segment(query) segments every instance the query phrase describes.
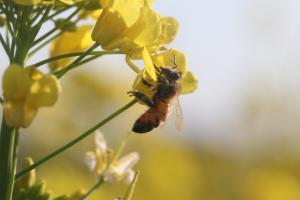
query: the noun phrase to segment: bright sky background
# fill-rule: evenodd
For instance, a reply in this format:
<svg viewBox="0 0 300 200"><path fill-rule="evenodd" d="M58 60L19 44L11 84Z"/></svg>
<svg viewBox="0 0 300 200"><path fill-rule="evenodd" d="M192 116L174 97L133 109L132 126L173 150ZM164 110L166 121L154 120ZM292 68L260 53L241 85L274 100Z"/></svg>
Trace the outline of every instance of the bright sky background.
<svg viewBox="0 0 300 200"><path fill-rule="evenodd" d="M266 131L263 124L269 127L273 125L283 131L277 134L273 132L272 136L281 140L283 135L293 138L297 137L293 131L286 131L287 127L281 127L281 123L286 123L285 119L290 118L289 123L297 122L299 118L298 99L300 72L299 68L300 60L300 0L213 0L191 0L183 1L165 0L156 2L156 8L164 15L170 15L178 18L181 26L177 39L171 46L182 50L188 55L190 68L198 75L200 82L199 88L196 93L181 98L182 105L188 127L201 141L206 140L213 143L225 143L228 147L244 145L252 142L256 144L264 145L270 141L270 135L261 135ZM257 90L260 99L273 101L274 107L266 106L260 110L260 119L256 119L255 124L247 129L243 126L245 115L245 103L250 95ZM280 115L279 125L273 120L269 120L275 110L281 110L273 115Z"/></svg>

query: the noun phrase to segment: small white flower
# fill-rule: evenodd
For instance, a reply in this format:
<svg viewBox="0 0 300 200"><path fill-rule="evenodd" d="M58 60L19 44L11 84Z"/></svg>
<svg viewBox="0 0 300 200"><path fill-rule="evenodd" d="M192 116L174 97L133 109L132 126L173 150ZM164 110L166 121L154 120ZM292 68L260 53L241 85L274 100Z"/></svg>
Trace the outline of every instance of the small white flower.
<svg viewBox="0 0 300 200"><path fill-rule="evenodd" d="M94 171L96 167L97 161L95 153L91 151L87 152L86 151L85 158L84 160L88 167L90 171Z"/></svg>
<svg viewBox="0 0 300 200"><path fill-rule="evenodd" d="M85 162L90 170L96 173L97 176L103 176L104 180L111 183L122 181L127 184L130 184L134 178L135 174L134 170L132 169L134 165L138 162L139 158L140 158L138 152L133 152L111 163L111 155L112 151L108 147L103 135L100 131L97 131L95 135L95 151L90 151L86 153L85 158Z"/></svg>
<svg viewBox="0 0 300 200"><path fill-rule="evenodd" d="M138 162L139 158L139 154L135 152L133 152L112 163L104 173L103 176L104 176L104 180L108 182L115 182L122 181L122 180L126 183L131 183L131 180L132 182L134 176L134 172L132 169L133 166Z"/></svg>
<svg viewBox="0 0 300 200"><path fill-rule="evenodd" d="M95 171L97 175L101 175L105 169L106 169L109 162L110 151L109 150L107 147L107 145L103 135L100 131L96 131L95 136L95 152L91 151L87 152L85 156L85 162L90 170L93 171Z"/></svg>
<svg viewBox="0 0 300 200"><path fill-rule="evenodd" d="M131 184L134 179L136 172L134 170L130 169L125 173L124 179L123 177L123 182L128 185Z"/></svg>
<svg viewBox="0 0 300 200"><path fill-rule="evenodd" d="M95 139L96 153L99 154L106 154L108 149L107 146L106 140L104 138L103 133L98 130L95 133Z"/></svg>

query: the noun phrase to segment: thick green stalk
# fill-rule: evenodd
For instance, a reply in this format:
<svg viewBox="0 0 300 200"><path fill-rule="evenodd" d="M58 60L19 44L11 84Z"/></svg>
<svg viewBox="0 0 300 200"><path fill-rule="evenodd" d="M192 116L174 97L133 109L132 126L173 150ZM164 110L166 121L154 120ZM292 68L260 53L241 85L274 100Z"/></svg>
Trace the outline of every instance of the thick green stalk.
<svg viewBox="0 0 300 200"><path fill-rule="evenodd" d="M32 165L24 169L16 174L16 180L18 179L27 173L43 164L44 163L48 161L54 157L62 153L70 148L91 134L94 133L97 129L101 127L113 119L120 114L128 109L136 103L137 101L138 100L134 99L124 106L94 126L71 141L59 148L54 151L43 158L36 162Z"/></svg>
<svg viewBox="0 0 300 200"><path fill-rule="evenodd" d="M12 196L14 182L14 178L16 169L16 155L15 157L16 151L15 153L16 148L15 139L15 129L6 125L5 121L3 117L2 123L0 139L0 199L3 200L11 200Z"/></svg>
<svg viewBox="0 0 300 200"><path fill-rule="evenodd" d="M11 200L13 192L15 178L17 159L16 161L17 156L18 136L18 131L14 128L7 125L3 116L2 120L0 140L0 200ZM10 61L23 65L26 59L29 48L29 42L28 38L30 34L23 34L27 31L28 25L26 19L29 19L29 15L31 14L31 8L22 8L22 12L18 12L16 10L13 6L11 2L9 2L9 9L10 9L6 15L7 18L10 15L10 20L13 25L14 31L10 31L11 35L12 43L10 55L11 57ZM15 20L14 12L17 12L17 17ZM18 35L14 35L16 32Z"/></svg>

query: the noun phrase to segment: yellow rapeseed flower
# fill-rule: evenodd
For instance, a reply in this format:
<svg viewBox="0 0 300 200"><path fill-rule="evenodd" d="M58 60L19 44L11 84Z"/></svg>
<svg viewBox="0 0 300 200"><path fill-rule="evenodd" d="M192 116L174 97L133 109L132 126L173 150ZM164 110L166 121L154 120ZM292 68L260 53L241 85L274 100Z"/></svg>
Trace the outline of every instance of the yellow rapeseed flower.
<svg viewBox="0 0 300 200"><path fill-rule="evenodd" d="M50 52L51 56L54 56L73 52L82 51L90 47L93 42L91 38L91 34L90 31L93 27L90 25L84 25L82 26L77 28L76 31L72 32L66 32L52 42ZM53 70L64 68L70 62L70 58L65 58L49 64L50 68Z"/></svg>
<svg viewBox="0 0 300 200"><path fill-rule="evenodd" d="M37 112L39 107L51 106L57 101L61 88L59 82L55 76L51 75L45 75L41 72L34 68L23 68L17 64L13 64L8 67L3 76L3 92L4 100L3 105L4 113L4 117L8 125L14 127L21 127L25 128L29 126L34 118Z"/></svg>
<svg viewBox="0 0 300 200"><path fill-rule="evenodd" d="M161 22L162 28L161 33L156 45L162 45L167 44L173 41L175 38L177 34L179 28L179 24L177 20L175 18L171 17L163 17L162 19L161 17Z"/></svg>
<svg viewBox="0 0 300 200"><path fill-rule="evenodd" d="M198 84L198 80L196 76L192 72L188 71L187 63L185 55L181 52L173 49L163 51L150 54L144 49L143 52L144 66L144 70L139 73L134 82L133 86L133 90L141 92L147 96L151 98L155 92L151 88L143 83L143 79L150 83L154 85L157 79L155 71L155 67L175 67L176 64L177 69L181 74L181 79L179 83L181 87L181 94L191 93L196 90ZM174 56L176 60L175 64L174 61Z"/></svg>
<svg viewBox="0 0 300 200"><path fill-rule="evenodd" d="M179 25L176 19L169 17L162 17L151 8L153 2L149 0L101 0L99 4L104 5L103 10L94 28L92 35L92 39L100 44L103 49L120 49L125 54L127 54L127 61L131 59L144 59L145 65L151 66L153 64L149 64L149 57L145 53L145 49L151 53L164 49L162 46L171 42L176 36ZM146 71L155 82L155 70L151 69L147 66Z"/></svg>
<svg viewBox="0 0 300 200"><path fill-rule="evenodd" d="M178 24L175 18L163 18L151 8L152 1L138 0L112 0L110 1L103 1L105 6L96 24L92 34L93 40L98 42L104 49L113 49L118 48L127 54L137 54L141 57L142 48L146 47L152 51L157 50L162 45L172 41L174 39L178 29Z"/></svg>
<svg viewBox="0 0 300 200"><path fill-rule="evenodd" d="M105 6L97 22L93 31L92 36L93 40L98 42L105 49L110 49L119 48L121 44L125 42L125 36L124 38L125 31L135 23L138 19L140 15L142 5L139 0L112 0L110 1L101 1L101 5L104 4Z"/></svg>

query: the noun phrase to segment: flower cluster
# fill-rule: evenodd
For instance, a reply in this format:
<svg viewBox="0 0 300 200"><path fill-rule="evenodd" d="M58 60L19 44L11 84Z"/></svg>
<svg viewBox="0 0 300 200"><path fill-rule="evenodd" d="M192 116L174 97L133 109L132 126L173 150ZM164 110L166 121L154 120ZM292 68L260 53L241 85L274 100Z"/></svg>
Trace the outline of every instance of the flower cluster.
<svg viewBox="0 0 300 200"><path fill-rule="evenodd" d="M164 17L158 14L152 7L153 2L149 0L92 0L88 1L72 0L14 0L17 4L24 5L41 5L48 6L54 4L54 7L75 6L82 8L76 15L79 21L91 18L92 23L96 20L94 28L92 24L89 24L77 26L75 22L59 19L55 20L55 24L58 28L62 28L62 32L52 42L50 48L50 56L55 56L75 52L83 51L92 45L94 39L104 50L117 50L126 55L126 63L138 74L131 89L139 91L151 98L155 92L143 83L145 79L148 83L154 84L157 80L155 67L172 67L177 66L177 70L181 73L180 85L182 94L193 92L197 87L197 78L192 72L188 71L188 65L184 53L174 49L168 49L165 46L174 40L178 31L179 24L175 18L171 17ZM44 85L39 86L39 94L43 91L43 97L35 94L32 88L36 88L37 81L29 77L34 72L42 77L45 77L35 69L18 68L14 65L7 70L4 87L5 108L4 113L8 124L17 127L28 127L40 106L52 106L56 100L59 90L58 82L51 76L45 76L50 82L45 82L45 78L41 79ZM71 56L48 63L53 73L66 67L72 62ZM20 75L28 78L18 82L23 87L14 90L16 94L12 95L9 86L12 82L14 71L17 71ZM134 60L144 60L144 67L142 69L134 64ZM52 91L47 93L42 89L46 87ZM32 100L33 94L41 99ZM65 28L69 24L74 28ZM46 93L49 100L46 100ZM22 81L27 83L23 84Z"/></svg>
<svg viewBox="0 0 300 200"><path fill-rule="evenodd" d="M179 51L171 49L167 49L164 45L166 45L173 41L177 33L179 25L176 19L171 17L161 17L152 7L152 1L142 0L113 0L109 1L101 1L102 12L98 19L92 34L92 39L100 44L103 49L120 49L127 57L126 62L135 69L139 69L132 62L133 59L144 59L144 69L139 73L133 86L133 90L138 90L150 97L154 92L145 86L141 80L144 79L151 83L156 81L157 79L155 71L155 67L174 67L173 59L175 55L178 68L182 75L182 79L181 83L182 89L182 93L189 93L194 91L197 86L197 80L196 76L187 70L187 63L184 54Z"/></svg>

